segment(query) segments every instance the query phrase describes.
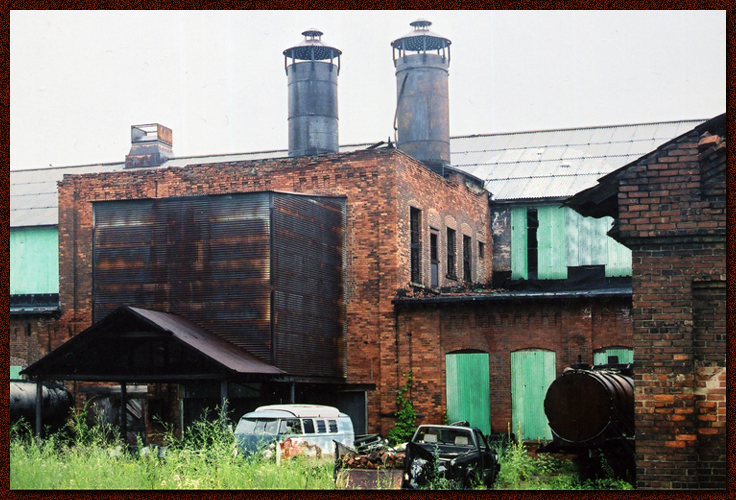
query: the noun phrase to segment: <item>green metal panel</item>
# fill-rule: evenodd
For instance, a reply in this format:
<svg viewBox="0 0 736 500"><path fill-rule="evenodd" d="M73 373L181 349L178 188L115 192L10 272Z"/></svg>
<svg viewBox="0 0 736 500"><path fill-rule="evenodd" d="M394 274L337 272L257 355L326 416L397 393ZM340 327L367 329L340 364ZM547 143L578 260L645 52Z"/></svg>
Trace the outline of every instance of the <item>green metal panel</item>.
<svg viewBox="0 0 736 500"><path fill-rule="evenodd" d="M490 408L489 357L488 353L457 353L446 355L446 379L447 411L448 419L452 422L464 420L477 427L487 434L491 432L490 419Z"/></svg>
<svg viewBox="0 0 736 500"><path fill-rule="evenodd" d="M22 378L20 374L21 369L22 371L22 366L11 365L10 368L10 380L18 380Z"/></svg>
<svg viewBox="0 0 736 500"><path fill-rule="evenodd" d="M539 257L538 279L566 279L567 277L565 217L565 210L557 206L544 206L538 208L539 226L537 234Z"/></svg>
<svg viewBox="0 0 736 500"><path fill-rule="evenodd" d="M514 207L510 209L511 221L511 261L512 275L511 279L515 280L522 279L528 279L527 252L527 211L526 207Z"/></svg>
<svg viewBox="0 0 736 500"><path fill-rule="evenodd" d="M25 228L10 228L10 294L59 293L59 263L58 228L54 226L41 226Z"/></svg>
<svg viewBox="0 0 736 500"><path fill-rule="evenodd" d="M619 363L633 363L633 350L626 348L608 348L594 353L593 363L596 365L603 364L608 364L608 356L618 356Z"/></svg>
<svg viewBox="0 0 736 500"><path fill-rule="evenodd" d="M622 276L632 276L632 253L630 249L612 238L607 236L607 252L608 258L605 271L607 276L611 277ZM608 221L608 231L612 225L613 219L609 217L605 217Z"/></svg>
<svg viewBox="0 0 736 500"><path fill-rule="evenodd" d="M552 435L543 408L546 391L555 378L556 374L556 353L552 351L533 350L511 352L512 420L513 432L517 433L517 437L525 440L534 439L551 439Z"/></svg>
<svg viewBox="0 0 736 500"><path fill-rule="evenodd" d="M605 265L605 276L631 276L631 250L616 241L607 234L611 229L613 221L612 217L605 217L598 219L590 217L584 217L570 208L565 207L566 214L565 219L565 232L567 243L567 266L575 267L586 265Z"/></svg>

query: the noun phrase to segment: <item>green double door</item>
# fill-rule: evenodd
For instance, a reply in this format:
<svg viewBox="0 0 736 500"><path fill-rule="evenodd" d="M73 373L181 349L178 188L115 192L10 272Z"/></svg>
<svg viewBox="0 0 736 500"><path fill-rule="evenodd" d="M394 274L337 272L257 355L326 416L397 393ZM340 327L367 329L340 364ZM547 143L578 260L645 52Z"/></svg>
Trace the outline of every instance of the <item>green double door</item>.
<svg viewBox="0 0 736 500"><path fill-rule="evenodd" d="M547 390L556 377L556 355L554 351L534 350L511 352L512 432L516 434L517 438L527 440L540 439L551 440L552 436L544 410L544 400Z"/></svg>
<svg viewBox="0 0 736 500"><path fill-rule="evenodd" d="M468 421L470 425L478 428L485 434L491 433L490 417L489 353L451 353L446 355L446 390L448 419L450 423L458 421Z"/></svg>

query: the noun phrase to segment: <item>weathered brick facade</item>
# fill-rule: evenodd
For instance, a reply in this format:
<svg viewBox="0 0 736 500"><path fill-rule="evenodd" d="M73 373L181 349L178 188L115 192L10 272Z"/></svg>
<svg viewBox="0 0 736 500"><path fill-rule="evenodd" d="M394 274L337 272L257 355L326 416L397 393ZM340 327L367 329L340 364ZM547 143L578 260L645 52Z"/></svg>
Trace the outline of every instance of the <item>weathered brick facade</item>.
<svg viewBox="0 0 736 500"><path fill-rule="evenodd" d="M404 301L399 307L398 337L399 341L399 363L395 369L399 373L413 372L414 384L411 395L416 411L423 415L422 423L443 423L446 406L445 354L461 351L480 351L489 353L491 424L493 432L506 433L512 421L511 352L529 349L542 349L556 352L556 374L580 360L592 364L594 351L613 346L630 346L632 342L631 332L630 297L591 298L582 296L562 299L542 296L522 299L508 297L501 299L493 294L478 294L464 298L455 296L452 300Z"/></svg>
<svg viewBox="0 0 736 500"><path fill-rule="evenodd" d="M487 195L483 190L466 183L461 175L452 175L446 180L398 150L390 148L320 156L195 165L180 168L140 169L65 177L59 187L60 298L62 305L61 330L76 334L91 325L93 293L92 251L93 201L266 191L270 190L325 195L346 195L347 201L345 255L345 278L347 349L347 383L375 383L377 390L369 393L369 431L386 433L391 426L378 416L395 411L395 394L400 382L396 375L397 358L395 316L392 300L399 289L408 288L410 280L410 239L409 216L410 208L420 209L422 218L435 221L443 232L447 226L471 238L475 246L481 243L490 248ZM490 282L491 266L488 252L488 262L475 256L473 282ZM429 257L422 261L422 284L429 285ZM440 286L458 284L442 275ZM69 337L50 339L53 348ZM424 232L421 244L429 247L429 235ZM456 252L461 253L462 236Z"/></svg>
<svg viewBox="0 0 736 500"><path fill-rule="evenodd" d="M633 251L633 316L636 383L637 482L640 488L726 488L726 170L725 114L670 142L616 174L618 206L619 240Z"/></svg>

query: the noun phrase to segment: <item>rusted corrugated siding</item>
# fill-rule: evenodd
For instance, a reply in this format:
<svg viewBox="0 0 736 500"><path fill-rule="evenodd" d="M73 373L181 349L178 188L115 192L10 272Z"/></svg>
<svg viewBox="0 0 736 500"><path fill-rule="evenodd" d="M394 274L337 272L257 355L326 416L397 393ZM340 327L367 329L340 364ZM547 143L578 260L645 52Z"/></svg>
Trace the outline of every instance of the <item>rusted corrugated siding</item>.
<svg viewBox="0 0 736 500"><path fill-rule="evenodd" d="M125 305L175 313L238 345L262 360L296 375L344 377L342 348L344 317L342 278L343 199L309 197L265 192L245 194L99 202L95 203L94 321L98 321L118 307Z"/></svg>
<svg viewBox="0 0 736 500"><path fill-rule="evenodd" d="M342 361L342 349L344 317L342 272L343 222L344 201L337 199L318 199L292 195L277 194L274 198L274 213L273 220L274 234L273 247L274 265L275 365L285 370L313 376L345 377L346 373Z"/></svg>

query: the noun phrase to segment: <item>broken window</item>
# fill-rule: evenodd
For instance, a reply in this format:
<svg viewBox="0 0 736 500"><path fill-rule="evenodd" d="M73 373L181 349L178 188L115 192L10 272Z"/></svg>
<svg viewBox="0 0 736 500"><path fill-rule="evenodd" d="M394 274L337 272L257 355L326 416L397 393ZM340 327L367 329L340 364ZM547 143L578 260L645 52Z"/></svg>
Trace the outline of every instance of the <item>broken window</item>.
<svg viewBox="0 0 736 500"><path fill-rule="evenodd" d="M463 282L472 282L472 241L471 237L463 235Z"/></svg>
<svg viewBox="0 0 736 500"><path fill-rule="evenodd" d="M439 252L438 247L439 235L437 230L432 229L430 233L430 257L431 279L431 287L439 287Z"/></svg>
<svg viewBox="0 0 736 500"><path fill-rule="evenodd" d="M421 283L421 229L420 231L421 214L420 210L412 207L410 210L410 241L411 253L410 257L411 263L411 282L416 283Z"/></svg>
<svg viewBox="0 0 736 500"><path fill-rule="evenodd" d="M448 228L447 231L447 277L451 279L457 279L456 274L456 233L454 229Z"/></svg>
<svg viewBox="0 0 736 500"><path fill-rule="evenodd" d="M538 210L530 207L527 211L527 257L528 275L529 279L536 279L538 274L538 247L537 230L539 226Z"/></svg>

